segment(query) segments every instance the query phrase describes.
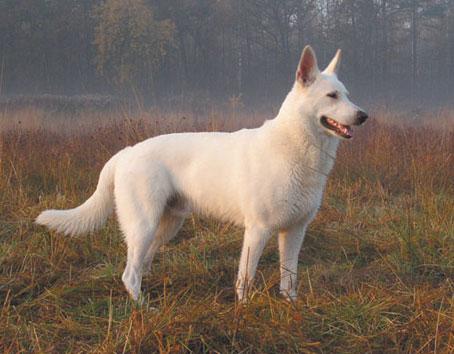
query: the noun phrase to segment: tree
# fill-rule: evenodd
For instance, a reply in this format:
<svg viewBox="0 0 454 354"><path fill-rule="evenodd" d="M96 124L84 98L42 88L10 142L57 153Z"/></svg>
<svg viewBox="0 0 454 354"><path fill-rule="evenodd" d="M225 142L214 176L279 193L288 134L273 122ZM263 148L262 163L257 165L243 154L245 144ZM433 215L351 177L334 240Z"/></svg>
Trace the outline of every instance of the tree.
<svg viewBox="0 0 454 354"><path fill-rule="evenodd" d="M126 86L136 88L146 92L152 91L153 87L154 76L159 69L164 59L174 44L174 24L168 20L158 21L154 19L152 8L147 6L143 0L108 0L94 12L98 22L95 32L96 62L98 72L117 86Z"/></svg>
<svg viewBox="0 0 454 354"><path fill-rule="evenodd" d="M347 80L353 94L397 100L429 92L439 100L451 100L454 86L454 0L176 0L0 0L0 94L31 93L66 93L115 92L114 88L133 88L145 98L158 92L161 98L179 97L184 102L192 100L225 98L233 95L261 102L279 101L293 79L295 67L303 45L312 44L315 48L321 65L326 64L338 47L344 49L341 77Z"/></svg>

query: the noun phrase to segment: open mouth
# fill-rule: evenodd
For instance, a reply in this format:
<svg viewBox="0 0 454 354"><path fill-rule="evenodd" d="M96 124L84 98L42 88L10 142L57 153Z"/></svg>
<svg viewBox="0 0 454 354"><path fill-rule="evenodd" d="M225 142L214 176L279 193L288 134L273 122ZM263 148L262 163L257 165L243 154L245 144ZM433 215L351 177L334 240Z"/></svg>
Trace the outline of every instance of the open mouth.
<svg viewBox="0 0 454 354"><path fill-rule="evenodd" d="M322 126L329 130L333 132L337 135L343 138L348 139L352 138L352 130L350 126L342 124L333 119L329 118L325 116L322 116L320 120Z"/></svg>

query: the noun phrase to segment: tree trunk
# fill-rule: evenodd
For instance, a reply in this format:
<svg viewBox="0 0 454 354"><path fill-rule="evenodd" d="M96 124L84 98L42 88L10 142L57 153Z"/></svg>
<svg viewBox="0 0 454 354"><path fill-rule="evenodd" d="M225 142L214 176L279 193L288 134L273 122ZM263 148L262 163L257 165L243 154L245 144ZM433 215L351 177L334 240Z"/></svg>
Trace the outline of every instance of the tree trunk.
<svg viewBox="0 0 454 354"><path fill-rule="evenodd" d="M414 98L416 92L417 80L417 66L418 62L417 57L417 45L418 35L417 30L418 32L417 13L417 4L416 0L412 0L411 13L411 86L412 84L411 90L413 98Z"/></svg>

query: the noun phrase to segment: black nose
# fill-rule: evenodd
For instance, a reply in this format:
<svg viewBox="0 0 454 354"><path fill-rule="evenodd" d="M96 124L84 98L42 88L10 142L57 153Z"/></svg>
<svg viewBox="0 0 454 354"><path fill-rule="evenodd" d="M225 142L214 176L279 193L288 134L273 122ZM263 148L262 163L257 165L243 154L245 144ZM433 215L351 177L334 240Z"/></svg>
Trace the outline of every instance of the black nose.
<svg viewBox="0 0 454 354"><path fill-rule="evenodd" d="M362 124L367 120L368 116L368 114L366 112L362 111L358 111L357 113L357 117L356 121L358 125Z"/></svg>

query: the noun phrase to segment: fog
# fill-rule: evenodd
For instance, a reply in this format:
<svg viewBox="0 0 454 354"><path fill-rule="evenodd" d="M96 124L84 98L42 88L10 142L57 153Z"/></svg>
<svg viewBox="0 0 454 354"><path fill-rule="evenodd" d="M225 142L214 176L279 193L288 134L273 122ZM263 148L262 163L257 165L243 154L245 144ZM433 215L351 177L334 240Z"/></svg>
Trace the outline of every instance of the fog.
<svg viewBox="0 0 454 354"><path fill-rule="evenodd" d="M180 105L209 102L236 102L254 107L278 104L290 88L299 56L304 45L309 44L316 50L320 67L326 65L338 47L344 51L340 76L356 100L393 105L436 106L454 102L454 2L450 0L319 0L105 0L0 0L0 97L3 102L18 102L17 95L36 96L48 95L85 97L92 95L101 95L123 100L140 100L143 104L175 107Z"/></svg>

